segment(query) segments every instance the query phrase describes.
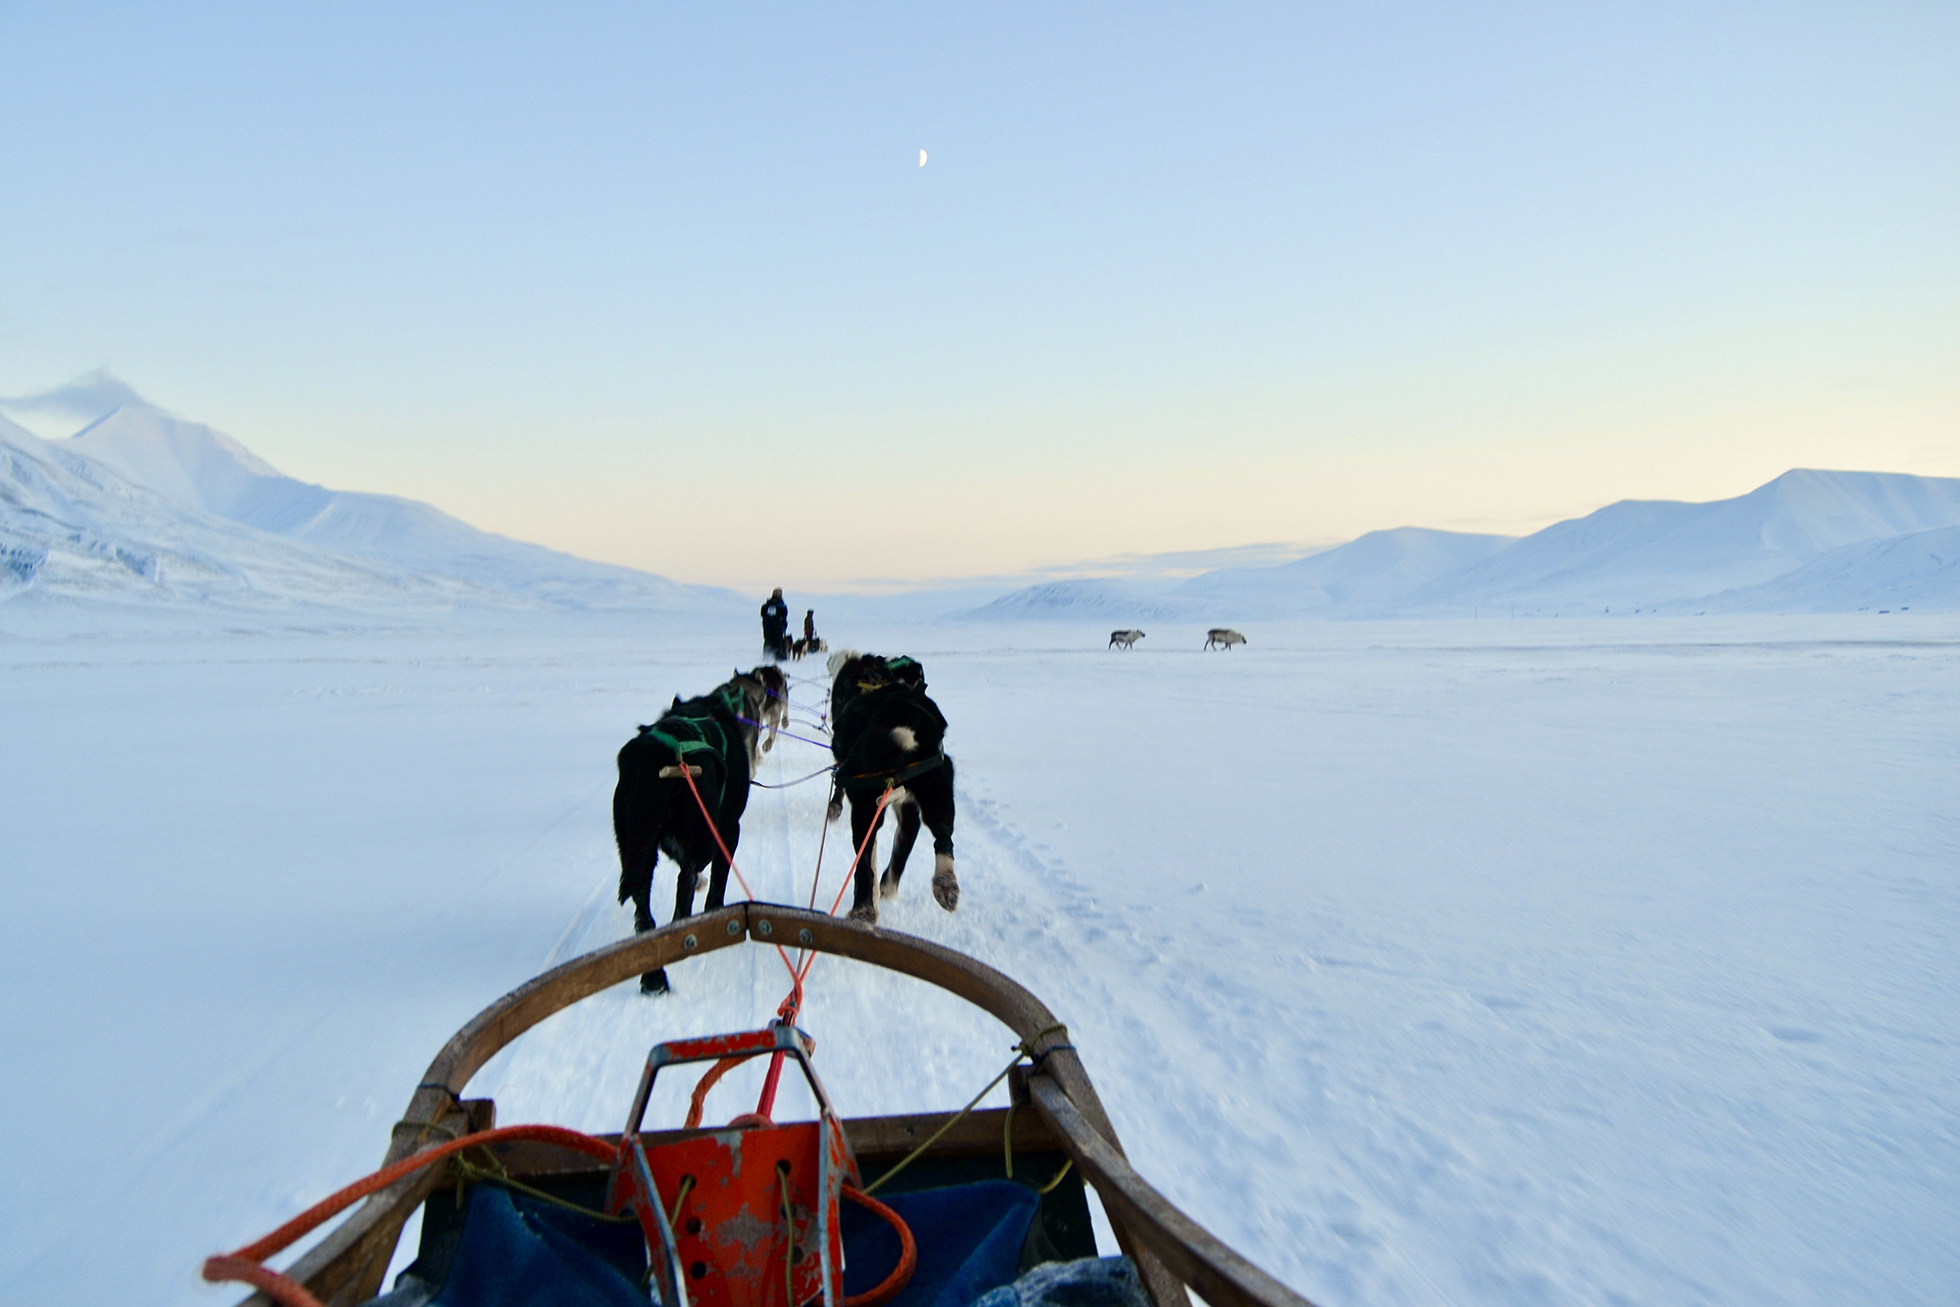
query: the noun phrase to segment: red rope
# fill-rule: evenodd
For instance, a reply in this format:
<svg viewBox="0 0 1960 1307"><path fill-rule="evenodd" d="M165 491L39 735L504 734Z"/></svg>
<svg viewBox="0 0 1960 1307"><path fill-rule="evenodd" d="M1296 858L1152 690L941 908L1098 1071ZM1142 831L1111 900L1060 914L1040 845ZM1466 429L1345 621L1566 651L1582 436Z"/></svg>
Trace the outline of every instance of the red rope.
<svg viewBox="0 0 1960 1307"><path fill-rule="evenodd" d="M774 944L791 977L792 987L777 1011L780 1019L793 1026L803 1002L804 983L818 955L814 950L808 951L799 964L791 961L782 943ZM718 848L745 894L753 902L756 897L735 861L694 782L692 771L683 761L677 770L686 783ZM834 917L895 791L889 784L881 795L863 840L859 843L853 861L827 914ZM686 1129L696 1127L703 1116L706 1093L734 1066L747 1057L720 1060L701 1077L691 1097ZM820 840L819 854L813 876L810 903L814 908L829 824L826 820ZM773 1099L776 1079L780 1072L781 1054L777 1054L772 1061L762 1100L765 1105Z"/></svg>
<svg viewBox="0 0 1960 1307"><path fill-rule="evenodd" d="M257 1241L228 1254L206 1258L201 1277L211 1283L246 1283L285 1307L324 1307L304 1285L262 1263L265 1258L277 1253L356 1202L441 1159L468 1148L502 1141L527 1140L557 1144L610 1163L616 1161L617 1147L603 1139L554 1126L523 1125L476 1132L408 1157L336 1192ZM907 1224L887 1206L849 1185L843 1195L885 1219L899 1236L901 1249L897 1266L876 1288L844 1300L844 1307L880 1307L905 1287L916 1269L917 1245Z"/></svg>
<svg viewBox="0 0 1960 1307"><path fill-rule="evenodd" d="M691 1095L689 1107L682 1129L693 1129L699 1126L704 1114L705 1097L711 1088L730 1070L760 1055L759 1051L721 1058L713 1064L697 1083Z"/></svg>
<svg viewBox="0 0 1960 1307"><path fill-rule="evenodd" d="M262 1262L355 1203L437 1161L468 1148L501 1141L534 1140L578 1150L610 1164L617 1158L617 1147L600 1138L558 1127L532 1125L499 1128L470 1134L417 1153L340 1190L254 1242L228 1254L207 1258L202 1268L202 1278L211 1283L236 1282L250 1284L284 1307L324 1307L309 1289ZM878 1307L902 1290L916 1269L916 1246L908 1227L891 1209L853 1188L844 1193L891 1223L901 1240L901 1257L893 1272L876 1288L846 1300L844 1307ZM797 967L780 943L774 945L792 979L792 987L777 1015L792 1026L801 1008L804 982L818 955L812 949ZM735 861L683 760L679 769L722 856L750 902L756 897ZM708 1090L729 1070L755 1054L719 1060L698 1082L691 1097L686 1129L698 1126ZM828 913L834 917L894 792L888 784ZM814 908L829 822L825 822L809 901ZM772 1074L779 1068L781 1053L772 1059Z"/></svg>
<svg viewBox="0 0 1960 1307"><path fill-rule="evenodd" d="M860 1190L847 1184L842 1190L844 1196L884 1219L898 1235L901 1244L899 1260L893 1271L879 1284L866 1292L845 1298L843 1307L879 1307L902 1291L912 1278L917 1264L916 1242L908 1225L894 1210Z"/></svg>
<svg viewBox="0 0 1960 1307"><path fill-rule="evenodd" d="M321 1307L317 1299L300 1284L262 1264L266 1258L282 1250L352 1204L441 1159L468 1148L501 1141L534 1140L573 1149L611 1164L617 1157L617 1148L606 1140L559 1127L540 1125L522 1125L477 1132L430 1148L376 1172L326 1198L258 1240L231 1253L206 1259L201 1272L206 1282L247 1282L288 1307Z"/></svg>
<svg viewBox="0 0 1960 1307"><path fill-rule="evenodd" d="M853 882L855 871L869 844L876 834L882 815L890 801L894 790L889 785L881 796L864 838L858 847L850 868L840 886L838 893L828 911L828 915L834 917L845 893ZM804 959L800 972L794 972L799 993L818 955L812 950ZM813 882L813 900L816 887Z"/></svg>
<svg viewBox="0 0 1960 1307"><path fill-rule="evenodd" d="M749 900L755 902L755 895L742 874L696 786L691 769L683 758L677 770L686 783L720 852ZM792 979L793 993L800 993L802 980L783 946L778 943L775 947Z"/></svg>

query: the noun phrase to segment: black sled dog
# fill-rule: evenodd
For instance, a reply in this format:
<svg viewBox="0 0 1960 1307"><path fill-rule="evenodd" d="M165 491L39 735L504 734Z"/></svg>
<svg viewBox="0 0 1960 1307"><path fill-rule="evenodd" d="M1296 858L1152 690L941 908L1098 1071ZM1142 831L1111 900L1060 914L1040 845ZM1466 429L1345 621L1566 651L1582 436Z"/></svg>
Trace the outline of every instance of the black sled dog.
<svg viewBox="0 0 1960 1307"><path fill-rule="evenodd" d="M723 907L730 866L719 844L732 855L739 841L739 825L748 800L751 778L785 717L786 681L780 669L766 665L734 677L705 696L675 703L655 724L645 725L618 753L619 778L613 800L613 819L621 863L618 901L634 903L636 932L654 928L649 899L654 869L663 850L677 865L675 920L691 915L702 868L711 867L706 909ZM641 976L642 992L665 993L670 987L663 968ZM714 819L712 829L702 813L703 804ZM679 769L688 767L694 790Z"/></svg>
<svg viewBox="0 0 1960 1307"><path fill-rule="evenodd" d="M954 862L954 765L942 750L947 722L926 691L923 669L910 657L886 658L847 651L833 655L828 664L833 676L830 713L836 771L827 820L838 818L846 795L850 802L853 847L864 850L852 868L856 886L850 918L876 924L879 897L894 898L922 822L932 833L935 858L932 886L933 898L948 912L957 908L959 891ZM897 814L897 827L889 861L874 894L875 842L873 816L887 788L893 793L887 806Z"/></svg>

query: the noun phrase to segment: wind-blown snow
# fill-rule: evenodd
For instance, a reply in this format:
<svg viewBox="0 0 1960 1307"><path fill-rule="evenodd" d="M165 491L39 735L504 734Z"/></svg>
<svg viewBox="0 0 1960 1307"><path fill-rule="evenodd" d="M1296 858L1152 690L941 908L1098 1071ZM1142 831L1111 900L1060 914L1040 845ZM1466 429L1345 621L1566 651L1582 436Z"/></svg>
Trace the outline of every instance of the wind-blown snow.
<svg viewBox="0 0 1960 1307"><path fill-rule="evenodd" d="M1951 1218L1960 1205L1960 825L1960 618L1917 613L1878 616L1276 624L1232 654L1199 654L1192 628L1107 654L1102 626L832 629L833 640L922 658L959 762L961 910L939 911L916 864L885 922L976 954L1030 985L1065 1019L1139 1169L1211 1229L1324 1306L1547 1302L1903 1304L1949 1302L1960 1271ZM525 624L455 635L237 635L224 619L176 640L22 626L0 605L0 803L5 803L0 1032L12 1069L1 1081L0 1298L13 1302L229 1301L193 1282L202 1255L238 1245L374 1165L429 1056L475 1010L553 961L626 934L608 822L613 752L675 692L702 690L750 660L751 632ZM785 988L773 951L747 947L674 968L678 997L648 1001L624 985L539 1028L477 1078L503 1116L616 1129L650 1041L760 1022ZM847 1113L956 1107L1008 1059L1009 1035L985 1016L915 985L827 958L816 965L807 1020L829 1088ZM804 901L823 795L817 784L755 794L738 853L760 896ZM785 740L764 779L790 779L823 763L822 752ZM753 1090L732 1076L708 1110L730 1116Z"/></svg>

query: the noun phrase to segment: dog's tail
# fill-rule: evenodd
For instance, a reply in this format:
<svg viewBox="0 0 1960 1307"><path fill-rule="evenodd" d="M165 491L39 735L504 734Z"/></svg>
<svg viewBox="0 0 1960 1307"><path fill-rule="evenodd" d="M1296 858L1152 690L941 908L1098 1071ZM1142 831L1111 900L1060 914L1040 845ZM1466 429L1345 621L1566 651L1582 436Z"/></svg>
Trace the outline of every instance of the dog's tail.
<svg viewBox="0 0 1960 1307"><path fill-rule="evenodd" d="M619 777L613 800L613 820L621 867L618 902L649 895L662 837L673 828L676 798L685 793L683 781L660 778L660 769L673 764L672 752L641 735L620 750Z"/></svg>

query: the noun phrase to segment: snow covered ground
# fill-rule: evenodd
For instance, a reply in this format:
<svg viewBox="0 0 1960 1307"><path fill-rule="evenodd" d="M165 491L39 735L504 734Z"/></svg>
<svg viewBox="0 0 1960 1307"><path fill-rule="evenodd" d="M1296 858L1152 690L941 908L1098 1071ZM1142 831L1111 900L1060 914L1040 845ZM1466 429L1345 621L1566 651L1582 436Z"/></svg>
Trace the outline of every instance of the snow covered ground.
<svg viewBox="0 0 1960 1307"><path fill-rule="evenodd" d="M950 722L960 781L960 912L941 913L915 873L884 923L964 948L1025 981L1063 1016L1140 1170L1226 1240L1320 1303L1953 1303L1960 1267L1960 616L1871 615L1266 625L1232 653L1200 654L1201 630L1161 627L1131 654L1104 652L1107 627L950 625L827 632L835 642L919 656ZM151 619L83 635L56 609L0 608L0 968L1 1088L0 1299L17 1304L231 1301L194 1279L202 1255L243 1242L373 1165L427 1058L474 1010L547 964L624 935L607 814L614 750L675 691L699 691L755 660L747 627L505 618L387 632ZM542 1026L477 1078L503 1116L617 1129L645 1046L659 1037L754 1024L784 990L774 952L744 948L675 969L676 998L613 991ZM1004 1029L913 984L820 960L806 1017L830 1091L850 1114L956 1106L1008 1059ZM820 784L755 794L739 857L760 897L803 901L819 837ZM785 741L764 778L785 780L822 765L818 750ZM746 1107L734 1077L709 1111Z"/></svg>

